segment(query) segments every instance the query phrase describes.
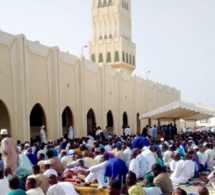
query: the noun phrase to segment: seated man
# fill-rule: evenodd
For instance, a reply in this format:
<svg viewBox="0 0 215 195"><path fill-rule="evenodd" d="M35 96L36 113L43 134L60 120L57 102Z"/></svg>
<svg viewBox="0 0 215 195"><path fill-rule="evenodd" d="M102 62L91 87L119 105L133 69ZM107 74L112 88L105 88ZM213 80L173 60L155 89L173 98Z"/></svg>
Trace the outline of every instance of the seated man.
<svg viewBox="0 0 215 195"><path fill-rule="evenodd" d="M121 185L119 181L115 180L111 180L109 184L108 185L108 194L111 195L120 195L121 193Z"/></svg>
<svg viewBox="0 0 215 195"><path fill-rule="evenodd" d="M146 195L161 195L162 193L161 189L153 183L154 177L152 174L148 174L145 176L145 180L143 182L143 189Z"/></svg>
<svg viewBox="0 0 215 195"><path fill-rule="evenodd" d="M105 166L109 159L108 155L104 155L101 160L101 163L97 165L91 167L87 170L90 172L85 179L85 184L88 185L96 180L97 180L99 185L98 186L99 190L101 188L107 187L107 183L104 182L104 178Z"/></svg>
<svg viewBox="0 0 215 195"><path fill-rule="evenodd" d="M145 193L142 188L141 185L136 183L136 174L130 171L126 176L126 184L129 188L128 193L130 195L145 195Z"/></svg>
<svg viewBox="0 0 215 195"><path fill-rule="evenodd" d="M48 179L50 186L47 192L47 195L71 195L69 194L74 195L78 195L78 194L75 190L72 184L68 182L58 182L58 178L57 180L58 175L56 174L52 174L54 175L50 175Z"/></svg>
<svg viewBox="0 0 215 195"><path fill-rule="evenodd" d="M174 185L178 185L183 183L187 183L190 177L190 168L183 159L182 161L179 153L175 153L174 156L175 161L177 162L176 165L175 169L172 174L170 178L172 180L172 184Z"/></svg>
<svg viewBox="0 0 215 195"><path fill-rule="evenodd" d="M113 158L109 160L105 165L105 169L104 176L107 177L107 178L110 183L110 180L115 180L115 179L119 181L121 183L125 183L126 177L127 172L128 174L128 169L124 161L119 158Z"/></svg>
<svg viewBox="0 0 215 195"><path fill-rule="evenodd" d="M19 182L19 178L16 176L12 176L9 180L9 188L12 190L6 195L12 195L16 194L21 195L27 195L25 191L20 189L19 188L20 183Z"/></svg>
<svg viewBox="0 0 215 195"><path fill-rule="evenodd" d="M43 191L45 193L47 192L48 188L48 182L46 177L41 173L40 172L40 167L37 165L35 165L32 167L33 171L33 175L29 175L27 178L27 179L34 178L36 181L36 187L40 187Z"/></svg>
<svg viewBox="0 0 215 195"><path fill-rule="evenodd" d="M158 164L154 164L152 167L152 171L155 177L153 182L156 186L160 187L161 191L162 191L163 195L172 195L173 189L172 183L169 177L166 173L163 172L163 168Z"/></svg>
<svg viewBox="0 0 215 195"><path fill-rule="evenodd" d="M36 180L33 178L28 178L26 181L26 191L27 195L44 195L44 193L42 189L38 187L36 187Z"/></svg>

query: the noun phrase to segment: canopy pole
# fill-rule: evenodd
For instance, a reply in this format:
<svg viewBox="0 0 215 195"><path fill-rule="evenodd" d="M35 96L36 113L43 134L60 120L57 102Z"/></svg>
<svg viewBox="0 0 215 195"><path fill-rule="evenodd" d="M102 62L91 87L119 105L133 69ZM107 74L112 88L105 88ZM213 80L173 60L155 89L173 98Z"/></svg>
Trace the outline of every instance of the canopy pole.
<svg viewBox="0 0 215 195"><path fill-rule="evenodd" d="M148 118L148 124L150 128L151 125L151 118Z"/></svg>
<svg viewBox="0 0 215 195"><path fill-rule="evenodd" d="M158 126L160 129L160 119L158 119Z"/></svg>

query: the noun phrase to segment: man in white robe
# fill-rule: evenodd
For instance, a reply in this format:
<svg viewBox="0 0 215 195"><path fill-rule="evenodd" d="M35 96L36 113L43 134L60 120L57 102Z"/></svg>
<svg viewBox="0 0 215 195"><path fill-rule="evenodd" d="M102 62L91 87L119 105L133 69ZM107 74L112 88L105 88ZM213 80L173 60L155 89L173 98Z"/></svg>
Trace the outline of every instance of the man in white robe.
<svg viewBox="0 0 215 195"><path fill-rule="evenodd" d="M90 172L85 179L85 183L88 185L96 180L97 180L99 185L98 184L98 189L100 189L104 187L107 187L107 183L104 182L104 176L105 166L108 161L109 160L107 155L104 155L102 159L102 162L99 164L91 167L87 170Z"/></svg>
<svg viewBox="0 0 215 195"><path fill-rule="evenodd" d="M146 158L147 162L147 168L146 172L150 171L153 164L154 165L156 162L154 155L149 149L148 147L144 146L142 150L142 153L141 154Z"/></svg>
<svg viewBox="0 0 215 195"><path fill-rule="evenodd" d="M74 135L74 131L72 126L70 124L68 127L68 139L72 140Z"/></svg>
<svg viewBox="0 0 215 195"><path fill-rule="evenodd" d="M189 171L190 177L189 176L190 179L194 177L195 173L195 162L191 160L191 155L188 153L185 154L185 158L186 160L185 161L188 166L189 167L190 167Z"/></svg>
<svg viewBox="0 0 215 195"><path fill-rule="evenodd" d="M180 155L179 153L175 153L174 156L175 161L177 162L176 165L175 169L172 174L170 178L172 182L173 185L178 185L183 183L187 183L189 179L190 175L190 168L187 163L183 160L181 160Z"/></svg>
<svg viewBox="0 0 215 195"><path fill-rule="evenodd" d="M215 156L215 150L211 149L211 145L210 144L206 144L205 147L206 147L206 151L204 153L205 157L208 167L208 169L212 170L215 164L214 158Z"/></svg>
<svg viewBox="0 0 215 195"><path fill-rule="evenodd" d="M19 160L19 150L15 142L12 138L8 137L8 131L5 129L1 129L1 131L0 133L2 137L1 145L0 150L0 152L2 155L3 169L10 167L12 169L12 173L15 174L16 172L17 167Z"/></svg>
<svg viewBox="0 0 215 195"><path fill-rule="evenodd" d="M48 189L47 194L48 195L78 195L78 194L75 190L72 184L68 182L58 182L57 179L57 175L50 175L48 179L49 179L49 184L52 186Z"/></svg>
<svg viewBox="0 0 215 195"><path fill-rule="evenodd" d="M139 178L139 162L136 158L137 154L136 153L132 153L131 156L130 160L129 171L131 171L136 174L136 178Z"/></svg>
<svg viewBox="0 0 215 195"><path fill-rule="evenodd" d="M45 126L41 126L40 133L41 142L43 143L47 143L47 139L46 135Z"/></svg>

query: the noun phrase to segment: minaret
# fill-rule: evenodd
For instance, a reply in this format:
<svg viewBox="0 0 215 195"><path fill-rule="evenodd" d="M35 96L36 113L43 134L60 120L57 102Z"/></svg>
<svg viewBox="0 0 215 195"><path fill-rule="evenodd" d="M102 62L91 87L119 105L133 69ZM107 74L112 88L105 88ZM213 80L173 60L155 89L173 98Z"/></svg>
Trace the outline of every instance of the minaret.
<svg viewBox="0 0 215 195"><path fill-rule="evenodd" d="M132 41L131 26L131 0L92 0L92 40L89 45L89 49L90 59L95 62L100 63L105 63L113 68L124 70L130 73L135 69L136 62L136 58L135 54L136 52L135 45Z"/></svg>

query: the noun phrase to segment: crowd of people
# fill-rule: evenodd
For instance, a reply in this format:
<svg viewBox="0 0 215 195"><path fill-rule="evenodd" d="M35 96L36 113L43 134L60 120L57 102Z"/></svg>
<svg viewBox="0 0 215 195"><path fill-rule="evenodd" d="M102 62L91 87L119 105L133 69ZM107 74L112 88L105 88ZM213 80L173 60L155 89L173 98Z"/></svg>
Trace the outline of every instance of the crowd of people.
<svg viewBox="0 0 215 195"><path fill-rule="evenodd" d="M79 194L76 186L86 187L96 183L99 189L107 189L107 193L111 195L120 195L124 194L131 195L187 195L186 191L180 188L174 190L174 186L185 185L192 185L195 177L199 181L195 183L201 186L198 191L199 195L209 195L206 185L210 185L215 187L215 159L214 161L215 153L214 147L215 141L215 134L207 131L199 132L177 133L177 127L171 124L159 127L155 125L152 127L148 126L144 127L141 135L137 134L132 134L129 125L123 126L123 135L119 136L108 133L107 129L102 131L100 127L95 129L93 136L78 138L74 138L74 133L71 125L68 126L68 132L65 136L53 141L47 139L46 134L45 126L41 126L40 135L36 139L22 143L18 139L17 144L13 138L9 137L6 129L1 129L0 168L1 173L0 188L0 194L5 195L60 195Z"/></svg>

